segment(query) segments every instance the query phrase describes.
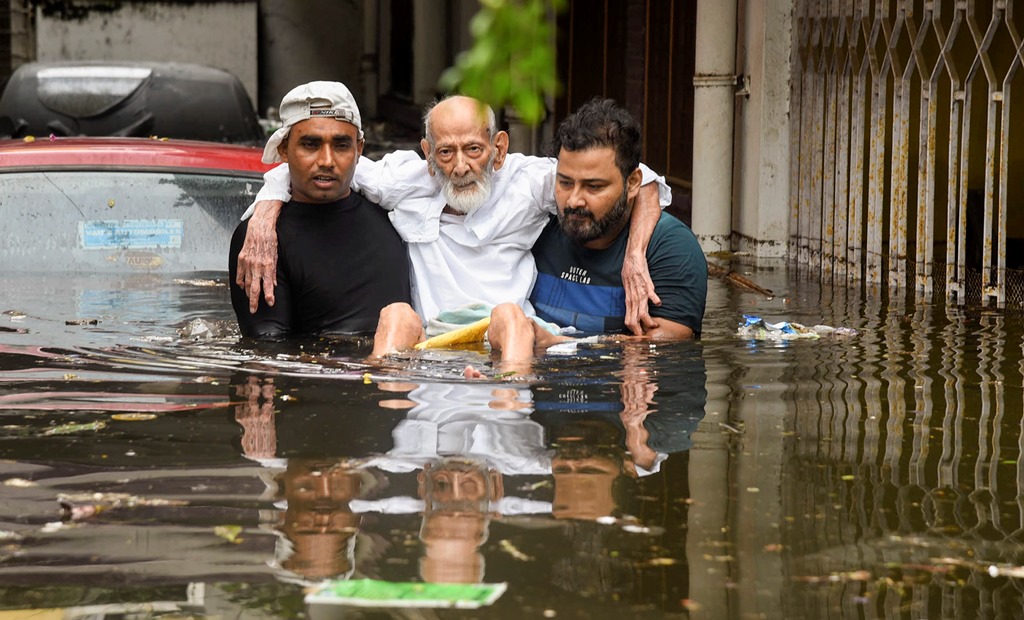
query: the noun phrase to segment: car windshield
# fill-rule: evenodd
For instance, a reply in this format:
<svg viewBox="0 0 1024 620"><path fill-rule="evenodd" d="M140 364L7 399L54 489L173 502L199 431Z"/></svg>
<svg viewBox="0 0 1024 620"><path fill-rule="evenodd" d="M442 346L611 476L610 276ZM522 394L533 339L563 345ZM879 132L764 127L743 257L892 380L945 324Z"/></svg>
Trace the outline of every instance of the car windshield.
<svg viewBox="0 0 1024 620"><path fill-rule="evenodd" d="M150 271L173 272L225 270L230 235L261 184L258 174L206 174L142 171L103 171L24 171L0 173L0 264L3 268L32 271Z"/></svg>

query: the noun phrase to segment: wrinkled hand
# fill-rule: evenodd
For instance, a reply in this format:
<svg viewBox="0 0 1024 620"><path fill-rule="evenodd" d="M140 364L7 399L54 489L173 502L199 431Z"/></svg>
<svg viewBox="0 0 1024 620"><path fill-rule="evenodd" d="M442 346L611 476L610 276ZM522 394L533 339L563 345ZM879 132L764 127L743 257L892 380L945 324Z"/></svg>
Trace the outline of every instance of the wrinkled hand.
<svg viewBox="0 0 1024 620"><path fill-rule="evenodd" d="M623 263L621 275L626 297L626 306L625 325L633 334L638 336L642 335L648 330L655 328L657 324L649 313L648 302L660 305L661 301L657 294L649 273L646 258L642 256L630 256L628 252Z"/></svg>
<svg viewBox="0 0 1024 620"><path fill-rule="evenodd" d="M268 210L278 211L281 205L280 201L259 201L256 206L256 210L249 223L244 243L238 257L237 274L236 283L246 291L249 302L249 309L252 314L257 311L261 290L268 305L273 307L275 300L277 253L278 247L276 229L276 215L270 216Z"/></svg>

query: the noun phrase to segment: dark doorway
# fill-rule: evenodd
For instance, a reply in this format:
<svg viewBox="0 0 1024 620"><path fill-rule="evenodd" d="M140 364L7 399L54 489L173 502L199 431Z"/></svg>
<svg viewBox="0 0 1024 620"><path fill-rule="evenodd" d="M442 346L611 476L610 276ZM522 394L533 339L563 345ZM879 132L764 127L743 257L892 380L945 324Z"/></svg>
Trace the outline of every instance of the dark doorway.
<svg viewBox="0 0 1024 620"><path fill-rule="evenodd" d="M693 131L693 82L695 55L696 2L692 0L570 0L568 7L558 18L558 70L564 89L555 106L556 123L594 95L615 98L642 122L644 130L644 162L666 177L673 189L674 199L670 212L689 224L691 215L690 198L692 178Z"/></svg>
<svg viewBox="0 0 1024 620"><path fill-rule="evenodd" d="M391 71L391 89L389 94L395 97L408 100L412 100L413 76L413 51L412 47L414 31L413 6L413 0L391 0L391 35L390 39Z"/></svg>

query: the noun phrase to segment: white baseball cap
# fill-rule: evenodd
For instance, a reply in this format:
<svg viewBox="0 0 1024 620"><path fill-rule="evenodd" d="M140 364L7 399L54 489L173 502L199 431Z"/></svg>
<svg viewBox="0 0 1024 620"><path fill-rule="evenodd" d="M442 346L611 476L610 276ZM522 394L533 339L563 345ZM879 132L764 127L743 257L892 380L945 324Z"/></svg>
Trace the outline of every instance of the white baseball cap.
<svg viewBox="0 0 1024 620"><path fill-rule="evenodd" d="M274 163L282 161L278 153L278 147L285 140L293 125L313 117L331 117L354 125L358 130L358 139L363 140L360 113L354 98L348 88L341 82L315 81L298 86L286 94L282 100L279 110L279 115L282 121L282 127L273 133L266 144L262 159L263 163Z"/></svg>

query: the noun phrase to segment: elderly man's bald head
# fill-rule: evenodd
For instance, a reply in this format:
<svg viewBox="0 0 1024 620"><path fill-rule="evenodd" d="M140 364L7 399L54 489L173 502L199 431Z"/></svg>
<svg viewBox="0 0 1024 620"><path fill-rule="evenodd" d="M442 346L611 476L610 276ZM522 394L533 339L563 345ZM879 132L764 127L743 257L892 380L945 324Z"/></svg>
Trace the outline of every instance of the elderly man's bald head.
<svg viewBox="0 0 1024 620"><path fill-rule="evenodd" d="M426 106L423 117L424 137L431 146L436 142L432 128L434 118L440 118L442 123L449 122L451 118L460 119L472 118L475 114L486 133L491 143L497 133L496 118L494 111L490 106L474 98L461 95L453 95L442 99L436 100Z"/></svg>

